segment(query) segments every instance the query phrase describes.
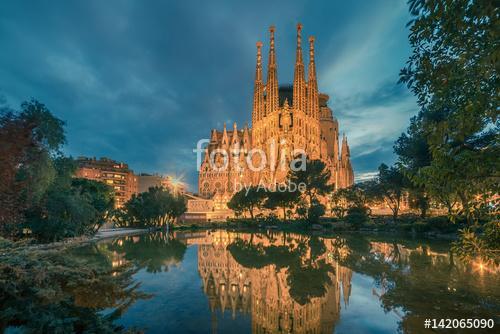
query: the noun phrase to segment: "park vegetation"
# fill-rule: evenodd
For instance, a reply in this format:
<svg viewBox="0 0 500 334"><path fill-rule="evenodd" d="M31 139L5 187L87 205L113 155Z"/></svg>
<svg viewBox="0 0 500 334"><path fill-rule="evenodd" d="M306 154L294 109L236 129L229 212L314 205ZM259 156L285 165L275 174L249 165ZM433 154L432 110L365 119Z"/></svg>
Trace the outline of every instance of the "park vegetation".
<svg viewBox="0 0 500 334"><path fill-rule="evenodd" d="M166 233L155 233L140 236L140 239L122 238L111 242L82 244L76 243L29 244L25 241L12 241L0 238L0 282L0 305L0 332L47 333L144 333L143 329L127 328L114 322L137 301L148 299L153 296L142 291L141 285L134 276L140 269L153 273L166 271L183 260L187 246Z"/></svg>
<svg viewBox="0 0 500 334"><path fill-rule="evenodd" d="M498 86L498 36L496 32L500 14L494 1L438 1L410 0L410 12L413 17L409 24L410 30L409 40L413 51L405 67L401 70L400 79L415 94L420 111L411 121L408 131L398 139L394 148L399 157L399 168L411 182L412 190L421 201L431 198L446 206L451 220L464 219L468 226L462 232L462 236L456 246L462 249L475 249L467 255L477 257L489 250L498 249L498 238L494 242L489 238L492 234L498 236L498 168L500 161L498 110L499 103ZM497 256L489 260L499 261ZM480 235L480 231L488 232Z"/></svg>
<svg viewBox="0 0 500 334"><path fill-rule="evenodd" d="M49 242L71 237L94 233L105 221L114 204L113 191L109 186L96 181L74 178L76 167L74 159L62 155L61 148L65 143L64 122L52 115L45 105L35 100L21 103L21 109L16 111L6 107L2 108L0 116L0 236L12 239L30 237L42 242Z"/></svg>
<svg viewBox="0 0 500 334"><path fill-rule="evenodd" d="M147 192L132 195L131 199L125 203L123 207L117 209L112 212L112 219L116 226L125 227L137 227L160 228L166 228L172 225L187 209L185 199L182 195L172 193L169 189L162 187L150 187Z"/></svg>
<svg viewBox="0 0 500 334"><path fill-rule="evenodd" d="M172 223L186 210L185 199L162 188L152 188L147 192L133 196L122 209L114 210L114 190L102 182L74 177L77 166L73 158L65 156L61 150L66 141L63 122L52 114L45 105L35 100L22 103L18 111L3 106L0 113L0 236L11 239L31 238L41 242L51 242L70 237L94 234L107 221L114 220L119 226L152 227L162 227Z"/></svg>
<svg viewBox="0 0 500 334"><path fill-rule="evenodd" d="M247 211L253 220L257 211L270 210L271 213L277 210L282 212L284 221L293 216L305 221L314 223L319 221L319 218L325 214L325 205L320 202L320 197L329 193L333 190L333 186L329 184L330 172L322 160L310 160L308 159L306 163L307 168L303 170L290 171L288 175L291 184L299 185L303 184L308 186L302 191L297 186L292 189L284 184L274 188L266 188L262 186L254 186L242 189L234 194L227 206L239 216Z"/></svg>

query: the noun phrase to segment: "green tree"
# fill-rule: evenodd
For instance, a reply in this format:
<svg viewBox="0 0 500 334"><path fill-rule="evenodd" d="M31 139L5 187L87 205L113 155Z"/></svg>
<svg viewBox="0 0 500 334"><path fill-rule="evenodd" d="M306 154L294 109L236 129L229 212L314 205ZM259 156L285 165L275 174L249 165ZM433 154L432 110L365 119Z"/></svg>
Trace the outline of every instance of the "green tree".
<svg viewBox="0 0 500 334"><path fill-rule="evenodd" d="M467 261L479 260L486 265L489 265L494 268L499 266L500 260L500 255L497 253L500 248L500 221L491 221L483 225L483 231L474 230L470 227L463 230L460 238L452 244L452 250L460 259Z"/></svg>
<svg viewBox="0 0 500 334"><path fill-rule="evenodd" d="M54 180L57 172L53 164L53 159L62 155L60 150L66 142L64 130L64 122L53 115L44 104L32 99L21 104L21 109L17 117L23 122L25 126L31 130L32 144L26 148L25 153L27 157L27 162L18 169L17 177L26 185L23 189L23 196L29 205L37 205L38 201L42 200L45 193Z"/></svg>
<svg viewBox="0 0 500 334"><path fill-rule="evenodd" d="M318 199L314 197L308 208L307 212L307 216L308 222L312 223L316 223L319 222L320 217L324 215L326 211L325 210L325 206L321 203L320 203Z"/></svg>
<svg viewBox="0 0 500 334"><path fill-rule="evenodd" d="M300 169L296 170L291 170L289 173L289 178L291 183L295 183L298 187L300 184L305 185L305 189L304 193L310 204L315 197L326 195L333 191L334 186L330 183L331 173L322 160L306 160L306 166L305 170Z"/></svg>
<svg viewBox="0 0 500 334"><path fill-rule="evenodd" d="M402 199L408 182L405 176L400 172L398 168L394 166L390 167L382 163L379 167L378 181L374 193L383 198L393 213L393 219L396 220L398 216Z"/></svg>
<svg viewBox="0 0 500 334"><path fill-rule="evenodd" d="M243 189L239 191L235 193L234 193L227 205L229 209L233 210L237 217L241 216L244 212L246 209L246 207L244 203L245 199L244 200L245 194L245 189ZM250 215L253 220L253 210L250 210Z"/></svg>
<svg viewBox="0 0 500 334"><path fill-rule="evenodd" d="M432 158L429 145L421 124L421 120L417 117L412 117L407 131L399 137L394 146L394 151L398 157L398 166L403 174L410 180L407 184L410 197L410 205L414 208L420 210L420 214L422 218L426 217L427 212L430 207L431 197L429 196L431 189L425 187L425 184L420 184L416 178L420 169L430 165Z"/></svg>
<svg viewBox="0 0 500 334"><path fill-rule="evenodd" d="M21 193L25 187L25 183L20 181L17 175L19 166L25 165L28 161L26 151L29 146L33 144L31 136L31 130L26 126L24 122L14 115L9 109L4 109L0 115L0 208L0 235L10 237L14 236L18 233L20 224L23 222L23 214L26 207L26 201L23 200Z"/></svg>
<svg viewBox="0 0 500 334"><path fill-rule="evenodd" d="M318 221L319 217L325 213L325 206L319 202L319 196L325 196L329 194L333 191L334 187L330 182L331 174L330 170L326 166L324 162L320 160L313 160L307 159L305 170L299 169L290 171L288 177L291 184L295 184L299 190L301 186L306 186L302 195L306 201L302 201L298 211L299 215L307 217L309 221Z"/></svg>
<svg viewBox="0 0 500 334"><path fill-rule="evenodd" d="M251 187L242 189L233 195L231 199L228 203L228 208L237 212L242 212L247 210L250 215L251 219L254 219L254 210L262 208L267 195L266 194L266 190L255 186Z"/></svg>
<svg viewBox="0 0 500 334"><path fill-rule="evenodd" d="M369 220L369 216L368 214L369 210L367 207L359 206L351 206L347 211L347 213L345 217L345 221L356 230L360 228L363 224Z"/></svg>
<svg viewBox="0 0 500 334"><path fill-rule="evenodd" d="M109 217L110 214L114 207L114 193L112 188L104 183L93 180L78 178L72 178L71 186L78 194L85 196L95 211L95 220L91 223L93 223L92 231L96 232L105 222Z"/></svg>
<svg viewBox="0 0 500 334"><path fill-rule="evenodd" d="M456 213L465 215L469 222L477 222L476 208L480 206L475 203L478 194L494 194L496 190L500 152L498 143L499 139L498 108L499 103L498 84L498 38L497 29L499 18L499 13L495 2L474 0L439 1L409 0L410 10L413 17L410 23L410 43L413 50L405 68L401 72L401 82L406 83L416 96L420 109L418 119L423 135L428 143L432 158L429 165L420 169L415 177L419 185L429 185L433 187L437 179L451 197L457 196L463 208Z"/></svg>
<svg viewBox="0 0 500 334"><path fill-rule="evenodd" d="M292 209L298 202L300 198L300 193L297 191L290 191L287 187L282 189L277 189L276 191L268 192L267 194L267 198L264 204L265 207L271 209L281 208L283 213L283 219L286 220L287 218L287 209Z"/></svg>
<svg viewBox="0 0 500 334"><path fill-rule="evenodd" d="M167 189L162 187L150 187L147 192L140 193L139 195L134 194L130 200L124 204L124 209L129 220L129 225L160 227L167 226L172 223L186 211L186 201L183 196L179 195L173 194Z"/></svg>
<svg viewBox="0 0 500 334"><path fill-rule="evenodd" d="M21 110L17 112L8 108L3 108L0 117L0 145L1 149L0 167L2 174L0 202L3 212L0 216L3 235L8 236L15 236L20 234L27 210L33 207L39 207L49 188L56 178L57 174L53 161L56 157L61 155L60 149L65 142L65 138L63 126L64 122L53 116L44 105L35 100L21 103Z"/></svg>
<svg viewBox="0 0 500 334"><path fill-rule="evenodd" d="M347 199L351 190L350 188L341 188L343 189L339 189L332 193L330 200L331 207L331 211L336 217L340 218L340 219L344 217L349 205L349 203Z"/></svg>
<svg viewBox="0 0 500 334"><path fill-rule="evenodd" d="M68 237L73 237L85 234L93 234L104 223L108 211L113 208L113 192L110 187L97 181L72 178L75 168L75 162L70 158L58 157L51 162L56 172L54 179L38 201L27 208L25 216L25 226L30 230L33 236L42 241L53 241Z"/></svg>

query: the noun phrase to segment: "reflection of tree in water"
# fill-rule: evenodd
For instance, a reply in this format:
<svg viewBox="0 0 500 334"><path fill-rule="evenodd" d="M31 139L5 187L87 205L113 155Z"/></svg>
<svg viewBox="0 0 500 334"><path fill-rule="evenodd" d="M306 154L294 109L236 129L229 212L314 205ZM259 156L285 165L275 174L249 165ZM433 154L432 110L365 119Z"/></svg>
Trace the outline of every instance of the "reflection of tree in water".
<svg viewBox="0 0 500 334"><path fill-rule="evenodd" d="M0 303L2 307L0 314L0 332L8 326L20 326L25 332L105 332L120 331L124 329L112 323L136 300L149 297L139 291L139 284L133 281L132 275L137 271L127 264L113 267L111 255L94 245L83 248L65 251L55 250L32 250L12 249L0 255L0 280L9 284L0 284ZM108 308L112 311L104 315L100 312Z"/></svg>
<svg viewBox="0 0 500 334"><path fill-rule="evenodd" d="M244 267L259 269L273 264L278 272L282 268L287 268L287 282L290 288L290 294L295 301L302 305L308 303L312 297L323 297L326 292L326 286L332 284L329 274L334 272L333 267L323 259L318 258L325 253L326 249L324 241L314 236L303 238L295 245L282 246L255 244L250 239L249 241L238 239L229 245L228 249L236 261Z"/></svg>
<svg viewBox="0 0 500 334"><path fill-rule="evenodd" d="M340 313L342 290L345 304L347 304L350 293L351 273L349 269L338 265L331 253L332 240L303 234L273 233L272 239L265 233L234 233L226 231L208 231L203 238L199 235L194 236L198 245L198 268L203 284L204 291L207 295L212 316L212 323L215 333L217 325L216 309L232 311L233 317L239 312L251 314L253 333L332 333Z"/></svg>
<svg viewBox="0 0 500 334"><path fill-rule="evenodd" d="M299 304L303 305L309 302L314 297L323 297L326 292L326 286L332 283L330 276L328 274L333 271L333 267L324 260L320 260L315 265L297 266L293 266L289 268L287 282L290 287L290 294Z"/></svg>
<svg viewBox="0 0 500 334"><path fill-rule="evenodd" d="M146 268L147 272L155 273L165 271L171 266L182 262L187 246L174 238L170 235L166 233L155 233L132 237L121 238L113 242L109 249L123 255L124 259L132 262L140 268Z"/></svg>
<svg viewBox="0 0 500 334"><path fill-rule="evenodd" d="M365 239L350 243L361 247L351 247L351 253L342 263L357 272L369 275L374 278L380 292L374 291L386 311L394 311L401 316L400 328L404 332L410 332L421 331L423 322L427 318L495 318L500 310L499 298L500 294L499 286L500 280L498 275L489 275L477 272L473 273L470 268L456 261L450 252L436 252L428 246L417 243L412 243L408 246L399 241L385 242L371 241L367 238L356 236ZM370 245L370 252L365 252L366 245Z"/></svg>

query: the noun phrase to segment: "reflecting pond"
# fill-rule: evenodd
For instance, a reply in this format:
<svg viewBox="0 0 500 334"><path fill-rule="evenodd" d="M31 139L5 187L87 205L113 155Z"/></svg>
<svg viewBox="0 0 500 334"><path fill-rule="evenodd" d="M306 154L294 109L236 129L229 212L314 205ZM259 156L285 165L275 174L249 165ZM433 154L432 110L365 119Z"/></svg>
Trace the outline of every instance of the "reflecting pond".
<svg viewBox="0 0 500 334"><path fill-rule="evenodd" d="M106 241L74 250L74 256L106 258L111 268L129 267L127 284L119 289L109 284L95 284L90 287L80 287L74 298L75 302L97 312L101 316L113 315L113 322L125 328L137 328L149 333L389 333L397 332L412 333L433 332L423 327L426 318L492 318L499 326L500 302L500 275L480 266L464 266L449 253L449 242L412 239L402 237L355 234L324 236L276 232L242 233L223 230L178 232L168 235L159 233L124 237ZM111 270L110 275L121 276L123 271Z"/></svg>

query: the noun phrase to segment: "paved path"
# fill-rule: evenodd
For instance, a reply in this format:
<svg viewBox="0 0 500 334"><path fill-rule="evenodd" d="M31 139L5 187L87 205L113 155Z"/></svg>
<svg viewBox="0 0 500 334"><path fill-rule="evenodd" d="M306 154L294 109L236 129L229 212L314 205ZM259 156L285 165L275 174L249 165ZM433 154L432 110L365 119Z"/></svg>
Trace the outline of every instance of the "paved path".
<svg viewBox="0 0 500 334"><path fill-rule="evenodd" d="M109 238L126 235L133 235L145 233L149 232L149 230L147 229L143 229L123 228L114 228L110 229L100 229L93 238L98 239L102 239Z"/></svg>

